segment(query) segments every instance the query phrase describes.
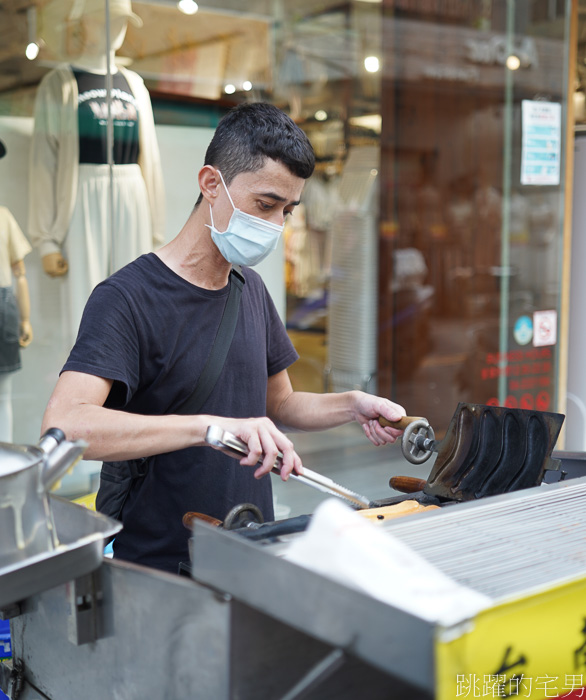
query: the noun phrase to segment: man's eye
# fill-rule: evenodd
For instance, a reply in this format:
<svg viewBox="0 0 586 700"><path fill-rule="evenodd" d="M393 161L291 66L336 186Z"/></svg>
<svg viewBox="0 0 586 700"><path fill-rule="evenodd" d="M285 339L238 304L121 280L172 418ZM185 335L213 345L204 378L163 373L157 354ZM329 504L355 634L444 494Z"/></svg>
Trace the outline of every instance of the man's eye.
<svg viewBox="0 0 586 700"><path fill-rule="evenodd" d="M259 206L265 211L267 211L271 209L273 205L263 201L259 201Z"/></svg>

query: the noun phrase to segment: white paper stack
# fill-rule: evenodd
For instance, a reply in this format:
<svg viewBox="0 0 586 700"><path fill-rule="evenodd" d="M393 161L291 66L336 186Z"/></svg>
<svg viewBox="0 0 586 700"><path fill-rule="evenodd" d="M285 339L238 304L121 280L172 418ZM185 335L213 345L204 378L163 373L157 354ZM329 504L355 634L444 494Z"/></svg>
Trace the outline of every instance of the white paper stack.
<svg viewBox="0 0 586 700"><path fill-rule="evenodd" d="M317 508L307 531L293 542L283 557L327 577L366 593L379 600L431 622L449 626L464 621L492 605L490 598L457 582L445 574L407 545L370 522L336 499L328 499Z"/></svg>

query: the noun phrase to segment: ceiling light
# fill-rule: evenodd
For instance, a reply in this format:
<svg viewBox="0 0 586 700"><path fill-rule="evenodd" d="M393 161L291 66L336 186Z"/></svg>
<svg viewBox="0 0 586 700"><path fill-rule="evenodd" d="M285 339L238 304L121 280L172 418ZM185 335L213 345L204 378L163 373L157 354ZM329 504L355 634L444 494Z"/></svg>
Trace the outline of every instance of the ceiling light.
<svg viewBox="0 0 586 700"><path fill-rule="evenodd" d="M231 94L235 93L236 89L234 85L232 84L226 84L224 88L224 92L227 94Z"/></svg>
<svg viewBox="0 0 586 700"><path fill-rule="evenodd" d="M193 0L180 0L177 4L178 9L182 12L187 15L191 15L195 14L198 10L198 4Z"/></svg>
<svg viewBox="0 0 586 700"><path fill-rule="evenodd" d="M242 86L243 90L248 91L250 91L252 88L252 83L249 81L247 80L243 82Z"/></svg>
<svg viewBox="0 0 586 700"><path fill-rule="evenodd" d="M319 110L315 112L314 116L317 121L325 121L328 117L328 113L324 110Z"/></svg>
<svg viewBox="0 0 586 700"><path fill-rule="evenodd" d="M364 65L366 70L371 73L375 73L379 71L380 67L380 62L377 56L369 56L364 59Z"/></svg>
<svg viewBox="0 0 586 700"><path fill-rule="evenodd" d="M377 133L381 134L382 123L382 119L380 114L372 114L370 115L366 115L351 117L349 121L353 126L357 126L363 128L369 129Z"/></svg>
<svg viewBox="0 0 586 700"><path fill-rule="evenodd" d="M31 61L36 59L39 53L40 49L39 44L32 42L27 45L25 52L26 57Z"/></svg>
<svg viewBox="0 0 586 700"><path fill-rule="evenodd" d="M506 65L508 69L514 71L520 68L521 62L519 57L513 54L512 54L507 57L506 61Z"/></svg>

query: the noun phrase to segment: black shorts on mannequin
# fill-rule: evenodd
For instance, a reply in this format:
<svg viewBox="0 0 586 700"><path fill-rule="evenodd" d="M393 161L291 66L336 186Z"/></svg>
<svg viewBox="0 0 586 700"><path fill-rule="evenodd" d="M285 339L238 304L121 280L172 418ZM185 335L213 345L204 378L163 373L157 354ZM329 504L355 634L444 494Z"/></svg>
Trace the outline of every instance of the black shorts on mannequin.
<svg viewBox="0 0 586 700"><path fill-rule="evenodd" d="M16 371L21 368L21 364L19 338L19 317L17 303L14 293L10 287L2 287L0 290L0 373L7 373Z"/></svg>

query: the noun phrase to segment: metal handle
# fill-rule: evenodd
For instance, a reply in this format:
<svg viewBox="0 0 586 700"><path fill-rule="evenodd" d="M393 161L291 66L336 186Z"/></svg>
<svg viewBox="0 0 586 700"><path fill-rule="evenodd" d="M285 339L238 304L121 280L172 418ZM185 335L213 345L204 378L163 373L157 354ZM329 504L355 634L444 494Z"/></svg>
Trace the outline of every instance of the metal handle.
<svg viewBox="0 0 586 700"><path fill-rule="evenodd" d="M208 444L233 457L239 459L246 457L249 453L247 445L241 440L232 434L224 430L218 426L209 426L207 430L205 439ZM276 468L279 458L279 456L274 464Z"/></svg>
<svg viewBox="0 0 586 700"><path fill-rule="evenodd" d="M65 434L60 428L49 428L41 437L38 443L38 447L48 454L50 452L58 445L65 441Z"/></svg>
<svg viewBox="0 0 586 700"><path fill-rule="evenodd" d="M291 473L290 478L329 494L334 494L350 502L353 507L362 509L372 507L372 503L369 499L338 484L329 478L304 467L302 475ZM205 439L208 444L233 457L241 459L249 454L247 445L241 440L232 434L218 426L208 426ZM271 470L273 473L280 474L282 463L282 454L279 453ZM262 459L256 463L262 465Z"/></svg>

